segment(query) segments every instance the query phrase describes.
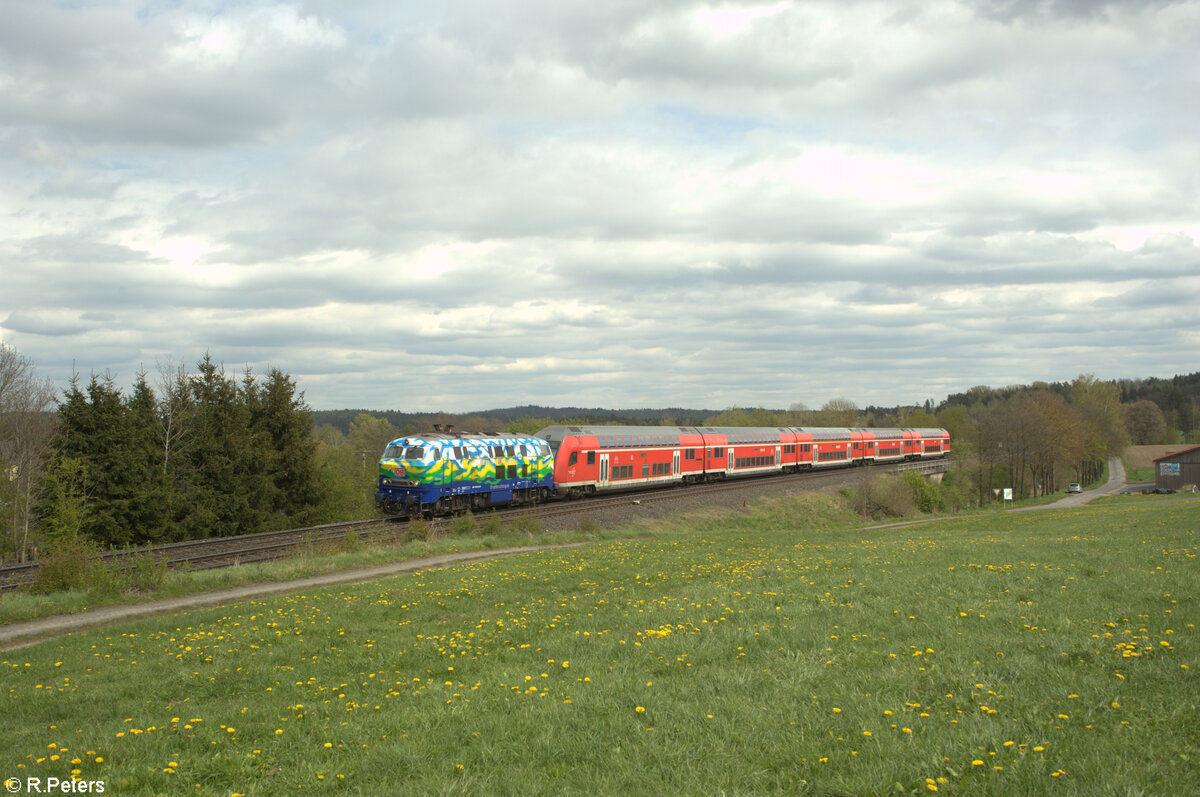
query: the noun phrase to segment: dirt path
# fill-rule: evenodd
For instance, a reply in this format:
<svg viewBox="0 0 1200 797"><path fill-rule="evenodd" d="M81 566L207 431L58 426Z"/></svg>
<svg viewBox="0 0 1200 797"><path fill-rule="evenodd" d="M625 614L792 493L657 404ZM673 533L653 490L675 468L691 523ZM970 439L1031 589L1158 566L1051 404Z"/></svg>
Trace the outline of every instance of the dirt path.
<svg viewBox="0 0 1200 797"><path fill-rule="evenodd" d="M248 585L215 592L183 596L140 604L108 606L73 614L51 617L23 623L0 626L0 650L17 648L82 629L126 620L275 594L292 593L335 584L366 582L399 573L438 568L526 552L581 546L586 543L566 543L557 545L543 545L507 548L482 551L444 554L361 569L333 573L289 581Z"/></svg>

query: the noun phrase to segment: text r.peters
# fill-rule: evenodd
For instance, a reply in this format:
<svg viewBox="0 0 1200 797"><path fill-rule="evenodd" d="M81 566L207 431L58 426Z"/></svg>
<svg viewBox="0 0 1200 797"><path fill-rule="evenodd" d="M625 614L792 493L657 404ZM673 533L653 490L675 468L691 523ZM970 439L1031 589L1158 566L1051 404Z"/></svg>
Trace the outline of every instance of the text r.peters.
<svg viewBox="0 0 1200 797"><path fill-rule="evenodd" d="M19 779L10 778L5 781L6 792L17 793L21 791L23 785L25 793L32 794L100 794L105 792L105 781L71 779L28 777L23 784Z"/></svg>

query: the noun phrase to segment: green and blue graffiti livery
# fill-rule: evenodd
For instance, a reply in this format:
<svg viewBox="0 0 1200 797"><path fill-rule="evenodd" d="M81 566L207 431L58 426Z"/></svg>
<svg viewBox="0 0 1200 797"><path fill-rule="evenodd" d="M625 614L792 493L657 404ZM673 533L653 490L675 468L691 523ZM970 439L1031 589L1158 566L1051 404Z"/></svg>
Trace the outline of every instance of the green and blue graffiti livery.
<svg viewBox="0 0 1200 797"><path fill-rule="evenodd" d="M376 504L384 513L410 516L454 513L486 509L495 505L533 503L545 499L552 489L553 455L547 442L538 438L516 435L451 434L438 432L405 436L389 443L380 461Z"/></svg>

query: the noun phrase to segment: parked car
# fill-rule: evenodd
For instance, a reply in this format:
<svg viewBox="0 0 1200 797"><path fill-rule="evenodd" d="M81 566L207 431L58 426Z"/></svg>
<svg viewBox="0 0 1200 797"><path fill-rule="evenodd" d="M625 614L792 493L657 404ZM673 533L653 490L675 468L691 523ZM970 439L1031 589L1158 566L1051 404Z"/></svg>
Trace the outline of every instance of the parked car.
<svg viewBox="0 0 1200 797"><path fill-rule="evenodd" d="M1073 493L1082 493L1082 488L1079 483L1069 483L1067 490L1068 494Z"/></svg>

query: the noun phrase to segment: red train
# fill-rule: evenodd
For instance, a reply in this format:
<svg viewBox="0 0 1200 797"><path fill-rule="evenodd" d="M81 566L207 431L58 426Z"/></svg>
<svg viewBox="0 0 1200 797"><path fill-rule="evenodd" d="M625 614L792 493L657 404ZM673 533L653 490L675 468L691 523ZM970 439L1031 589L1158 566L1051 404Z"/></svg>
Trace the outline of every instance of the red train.
<svg viewBox="0 0 1200 797"><path fill-rule="evenodd" d="M535 435L549 442L554 453L554 490L559 497L579 497L605 491L705 481L822 468L941 457L950 453L950 435L945 429L913 428L806 428L550 426Z"/></svg>

